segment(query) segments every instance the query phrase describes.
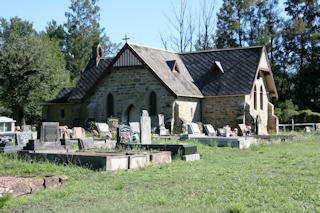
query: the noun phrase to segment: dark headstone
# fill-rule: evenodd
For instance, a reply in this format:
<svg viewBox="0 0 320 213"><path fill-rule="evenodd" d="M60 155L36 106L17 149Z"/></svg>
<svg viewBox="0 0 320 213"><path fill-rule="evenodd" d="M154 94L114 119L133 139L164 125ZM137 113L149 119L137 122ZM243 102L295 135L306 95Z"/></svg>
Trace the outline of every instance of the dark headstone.
<svg viewBox="0 0 320 213"><path fill-rule="evenodd" d="M43 122L41 128L41 134L40 138L41 142L48 143L55 142L59 142L60 139L59 134L59 123L57 122Z"/></svg>
<svg viewBox="0 0 320 213"><path fill-rule="evenodd" d="M120 125L119 127L118 125L117 132L117 143L130 142L132 141L132 137L133 133L131 127L126 125Z"/></svg>
<svg viewBox="0 0 320 213"><path fill-rule="evenodd" d="M95 148L93 138L87 138L85 139L79 139L78 142L80 151L81 150L88 150L93 149Z"/></svg>

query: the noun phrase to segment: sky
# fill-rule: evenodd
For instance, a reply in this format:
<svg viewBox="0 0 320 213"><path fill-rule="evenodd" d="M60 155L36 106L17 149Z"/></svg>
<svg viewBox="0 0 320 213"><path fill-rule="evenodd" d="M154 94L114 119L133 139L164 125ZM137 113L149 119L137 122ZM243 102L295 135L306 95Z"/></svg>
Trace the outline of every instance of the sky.
<svg viewBox="0 0 320 213"><path fill-rule="evenodd" d="M100 13L100 23L101 27L105 28L105 32L112 42L120 43L124 43L123 39L127 33L130 42L136 43L159 48L163 48L160 37L160 33L165 35L169 35L169 28L170 26L166 16L172 17L174 8L178 9L180 0L100 0L97 5L101 8ZM0 0L0 16L9 20L9 18L17 16L23 19L32 22L34 27L38 31L46 30L44 29L50 21L54 19L59 24L66 22L65 12L69 10L70 0ZM189 0L189 7L197 12L202 0ZM218 11L222 4L222 0L215 0L215 10ZM193 18L198 22L198 16Z"/></svg>

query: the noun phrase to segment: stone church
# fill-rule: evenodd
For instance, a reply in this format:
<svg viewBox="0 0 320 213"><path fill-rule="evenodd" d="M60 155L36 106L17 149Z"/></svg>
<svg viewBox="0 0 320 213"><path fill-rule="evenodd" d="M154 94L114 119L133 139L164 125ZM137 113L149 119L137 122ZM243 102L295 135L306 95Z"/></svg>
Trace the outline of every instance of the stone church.
<svg viewBox="0 0 320 213"><path fill-rule="evenodd" d="M43 119L47 121L58 121L61 125L76 126L82 126L89 121L105 122L111 117L119 119L120 123L134 122L139 121L142 110L148 110L154 128L157 124L158 114L164 114L167 128L173 133L181 133L183 124L194 122L201 122L205 124L212 124L215 129L228 125L234 128L243 123L259 129L262 134L266 134L270 131L278 131L278 119L274 114L274 107L270 102L271 98L278 98L276 87L265 47L261 46L242 48L216 49L204 51L180 53L145 46L131 43L126 43L114 58L104 58L100 44L94 45L92 56L75 87L66 87L61 90L55 99L44 103L43 114Z"/></svg>

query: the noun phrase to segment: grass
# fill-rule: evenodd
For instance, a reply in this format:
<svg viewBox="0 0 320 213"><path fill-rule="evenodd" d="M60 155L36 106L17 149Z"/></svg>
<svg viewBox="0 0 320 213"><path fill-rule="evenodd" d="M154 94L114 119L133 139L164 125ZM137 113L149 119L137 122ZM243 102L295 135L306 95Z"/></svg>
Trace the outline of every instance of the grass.
<svg viewBox="0 0 320 213"><path fill-rule="evenodd" d="M2 212L140 212L320 212L320 136L312 135L300 137L296 141L280 143L270 145L262 144L253 146L246 150L213 147L197 144L202 160L194 162L185 162L177 159L172 164L150 167L145 169L107 173L103 172L96 172L73 166L61 166L44 162L39 163L19 160L14 156L0 155L0 174L16 175L31 174L43 174L50 173L67 175L69 179L66 186L60 189L55 189L37 192L30 196L7 199L4 203Z"/></svg>

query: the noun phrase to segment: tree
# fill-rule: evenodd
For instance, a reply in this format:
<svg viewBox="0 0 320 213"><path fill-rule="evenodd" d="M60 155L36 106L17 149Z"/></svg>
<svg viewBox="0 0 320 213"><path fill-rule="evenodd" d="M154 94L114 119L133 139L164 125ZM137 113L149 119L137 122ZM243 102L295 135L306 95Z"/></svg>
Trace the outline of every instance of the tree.
<svg viewBox="0 0 320 213"><path fill-rule="evenodd" d="M0 96L2 104L11 110L15 119L17 120L18 124L24 124L26 120L30 123L34 123L41 118L41 103L55 96L61 87L61 82L68 83L68 74L65 69L64 57L60 50L58 43L50 40L44 33L37 34L33 28L31 23L24 21L16 17L9 20L1 19L0 32L1 43L0 50L0 77L1 85Z"/></svg>
<svg viewBox="0 0 320 213"><path fill-rule="evenodd" d="M97 5L97 0L71 0L70 12L66 12L65 15L67 18L67 23L65 23L66 32L65 51L65 56L67 64L66 68L71 72L71 81L76 82L80 76L91 56L92 51L92 46L97 42L101 42L104 49L104 54L112 54L118 49L118 45L110 42L109 38L104 34L104 29L99 26L100 15L99 13L100 9Z"/></svg>
<svg viewBox="0 0 320 213"><path fill-rule="evenodd" d="M320 43L319 39L320 25L320 15L319 4L317 0L287 0L285 3L286 7L285 8L288 17L283 32L283 42L284 50L289 55L287 65L287 72L291 72L295 73L294 86L295 96L293 100L301 109L309 109L320 112L320 90L319 86L320 82L320 74L319 70L320 60Z"/></svg>
<svg viewBox="0 0 320 213"><path fill-rule="evenodd" d="M202 9L201 14L199 14L199 31L195 46L196 51L197 50L206 50L211 49L214 47L213 40L213 33L212 35L214 28L214 10L215 2L211 0L211 3L207 3L207 1L203 0L201 5Z"/></svg>
<svg viewBox="0 0 320 213"><path fill-rule="evenodd" d="M160 33L161 40L165 48L167 48L169 43L173 49L179 52L186 52L188 48L192 49L193 45L192 44L194 30L192 14L188 9L188 4L187 0L180 0L180 4L178 9L176 9L173 4L172 6L173 10L174 18L167 16L166 17L171 28L172 28L171 33L168 38L164 38L166 37Z"/></svg>

